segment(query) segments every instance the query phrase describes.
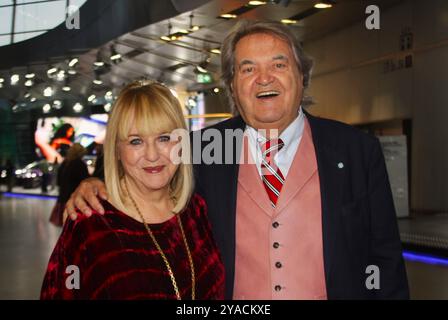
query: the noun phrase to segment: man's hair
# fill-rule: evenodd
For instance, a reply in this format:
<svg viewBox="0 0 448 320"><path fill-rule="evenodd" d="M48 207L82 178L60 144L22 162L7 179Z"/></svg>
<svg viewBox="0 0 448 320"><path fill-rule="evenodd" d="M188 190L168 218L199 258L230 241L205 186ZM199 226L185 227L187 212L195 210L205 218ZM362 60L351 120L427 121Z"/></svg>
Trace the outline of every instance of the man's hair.
<svg viewBox="0 0 448 320"><path fill-rule="evenodd" d="M273 21L260 21L240 20L229 33L224 40L221 49L221 68L222 72L221 77L226 90L227 96L232 109L235 113L236 109L232 93L232 82L235 75L235 52L236 46L239 40L248 35L264 33L275 36L287 42L291 49L294 55L295 61L299 69L303 76L303 88L306 89L310 82L311 71L313 64L312 59L305 54L299 41L288 27L279 22Z"/></svg>
<svg viewBox="0 0 448 320"><path fill-rule="evenodd" d="M127 193L122 182L125 172L118 155L118 142L126 140L134 124L139 135L147 135L169 133L176 129L187 129L179 101L172 94L168 88L159 83L139 80L132 82L123 89L113 107L107 127L104 145L104 167L106 187L114 206L123 211L126 207ZM193 191L193 171L191 161L182 161L170 183L170 196L176 200L173 212L178 213L187 206ZM181 139L182 150L190 150L189 139Z"/></svg>

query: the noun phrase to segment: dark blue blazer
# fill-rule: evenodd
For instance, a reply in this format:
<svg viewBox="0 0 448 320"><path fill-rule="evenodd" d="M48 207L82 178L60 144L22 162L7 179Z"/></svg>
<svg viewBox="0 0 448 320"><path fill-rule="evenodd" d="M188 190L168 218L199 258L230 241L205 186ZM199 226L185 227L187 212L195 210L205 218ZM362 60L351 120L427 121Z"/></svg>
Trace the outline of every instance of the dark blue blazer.
<svg viewBox="0 0 448 320"><path fill-rule="evenodd" d="M327 295L329 299L409 299L409 292L393 200L383 155L378 139L348 125L335 121L315 117L305 112L310 125L317 158L321 192L323 247L324 264ZM213 164L200 163L194 165L196 181L196 191L204 197L208 205L208 212L214 236L222 254L226 271L226 299L232 299L235 268L235 234L238 167L237 160L240 155L241 138L237 140L232 149L215 150L224 154L233 151L233 163ZM370 265L378 266L380 273L380 289L368 290L366 286L366 268ZM211 127L219 131L239 129L243 131L246 125L239 115ZM198 145L193 145L193 152L203 150L210 142L204 141ZM192 133L192 140L207 140L201 138L206 129Z"/></svg>

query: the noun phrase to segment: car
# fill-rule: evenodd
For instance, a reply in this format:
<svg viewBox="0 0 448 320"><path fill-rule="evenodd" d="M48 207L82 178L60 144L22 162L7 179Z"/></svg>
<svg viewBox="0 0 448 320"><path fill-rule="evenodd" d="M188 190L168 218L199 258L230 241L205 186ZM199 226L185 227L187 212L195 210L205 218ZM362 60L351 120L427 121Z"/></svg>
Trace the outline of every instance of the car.
<svg viewBox="0 0 448 320"><path fill-rule="evenodd" d="M37 188L41 186L43 171L48 165L48 172L50 176L53 174L53 165L46 162L46 160L41 160L30 163L22 169L18 169L15 171L16 181L16 185L21 186L26 189ZM51 177L50 177L49 181L51 181Z"/></svg>

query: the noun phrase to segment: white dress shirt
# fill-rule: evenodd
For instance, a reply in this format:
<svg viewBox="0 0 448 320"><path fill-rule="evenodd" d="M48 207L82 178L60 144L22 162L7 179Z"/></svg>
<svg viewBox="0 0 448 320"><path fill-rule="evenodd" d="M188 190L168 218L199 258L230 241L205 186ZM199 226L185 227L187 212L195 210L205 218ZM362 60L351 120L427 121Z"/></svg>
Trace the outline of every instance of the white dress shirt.
<svg viewBox="0 0 448 320"><path fill-rule="evenodd" d="M294 121L281 133L279 138L284 142L283 148L275 155L274 160L276 164L281 171L284 177L286 178L289 170L298 148L303 134L305 117L301 107L299 109L298 115ZM260 177L262 174L261 168L262 154L261 147L263 143L267 141L266 137L257 130L247 125L246 128L245 133L248 137L249 145L249 149L257 167Z"/></svg>

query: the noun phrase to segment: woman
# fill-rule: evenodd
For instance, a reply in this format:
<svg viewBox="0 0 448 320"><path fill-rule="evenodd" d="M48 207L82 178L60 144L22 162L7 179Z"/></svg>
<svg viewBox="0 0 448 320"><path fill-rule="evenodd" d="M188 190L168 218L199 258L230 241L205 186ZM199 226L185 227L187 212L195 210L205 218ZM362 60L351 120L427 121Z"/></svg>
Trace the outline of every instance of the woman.
<svg viewBox="0 0 448 320"><path fill-rule="evenodd" d="M104 148L105 184L110 191L108 202L103 202L107 213L103 216L81 217L74 222L68 221L50 259L41 294L42 299L220 299L224 296L224 269L208 223L204 200L197 195L192 195L193 179L191 160L175 164L171 156L177 150L189 150L189 139L177 140L171 132L176 129L186 129L180 105L169 89L160 84L146 81L137 81L124 88L117 100L109 120ZM76 277L79 273L79 289L66 289L77 287Z"/></svg>
<svg viewBox="0 0 448 320"><path fill-rule="evenodd" d="M65 204L68 200L70 196L80 183L89 176L87 165L83 162L82 157L86 154L86 150L80 143L75 143L70 148L65 159L57 171L57 183L59 187L59 195L57 201L50 217L50 222L58 226L62 226L63 222L63 213L65 208Z"/></svg>

